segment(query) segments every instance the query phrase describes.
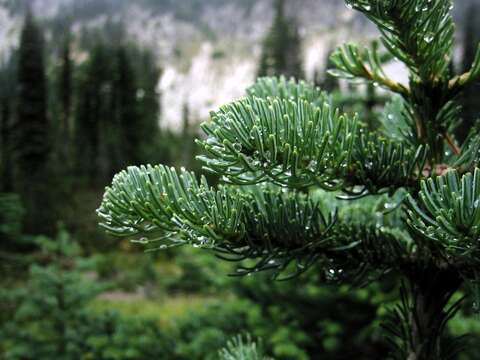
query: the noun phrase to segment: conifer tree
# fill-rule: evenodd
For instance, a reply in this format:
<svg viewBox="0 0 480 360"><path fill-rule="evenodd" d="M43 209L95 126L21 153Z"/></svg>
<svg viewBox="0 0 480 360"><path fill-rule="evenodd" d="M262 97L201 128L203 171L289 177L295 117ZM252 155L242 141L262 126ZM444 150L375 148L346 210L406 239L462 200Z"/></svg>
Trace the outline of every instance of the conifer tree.
<svg viewBox="0 0 480 360"><path fill-rule="evenodd" d="M113 174L126 164L133 164L153 157L155 138L159 130L159 114L160 108L157 88L160 72L149 52L123 44L112 48L99 39L90 52L89 60L79 69L75 115L75 146L77 150L77 171L90 180L101 183L111 178ZM137 64L132 61L133 55L141 60Z"/></svg>
<svg viewBox="0 0 480 360"><path fill-rule="evenodd" d="M0 347L2 359L15 360L72 360L83 359L106 360L128 360L175 359L173 338L164 332L154 320L144 319L134 316L126 316L113 310L105 311L92 311L92 304L99 294L113 286L100 280L92 281L84 272L94 269L91 259L83 258L79 246L63 229L55 239L40 237L35 239L40 249L39 260L30 266L28 281L17 288L0 292L3 308L13 311L1 315L5 320L0 327ZM7 202L0 195L0 210L4 209L12 199ZM5 240L3 232L6 229L0 229L0 239ZM3 213L0 213L0 225L2 225ZM14 212L10 211L7 216L15 216ZM12 221L11 228L15 225Z"/></svg>
<svg viewBox="0 0 480 360"><path fill-rule="evenodd" d="M461 340L448 337L446 326L465 299L452 300L460 288L479 300L480 222L480 170L478 166L480 134L473 128L468 141L460 148L451 134L461 115L456 96L480 77L480 46L468 71L459 75L451 74L449 68L454 48L454 24L451 16L452 2L448 0L346 0L347 6L362 13L378 27L387 50L408 68L409 84L400 83L386 76L377 50L349 43L340 47L331 56L336 68L330 72L336 76L373 83L398 95L383 115L385 124L395 122L394 130L380 129L374 132L363 127L357 117L333 109L328 95L310 84L275 78L262 78L247 90L245 97L223 106L211 114L211 121L201 125L208 138L198 141L207 154L199 157L207 170L221 176L221 185L211 188L206 179L188 171L158 166L131 167L116 175L111 186L107 188L98 213L103 227L110 233L161 249L186 244L212 250L222 259L240 261L237 276L267 270L276 278L289 279L316 268L324 282L354 284L377 280L389 272L399 279L399 300L384 325L390 341L392 359L415 360L453 359L460 348ZM366 196L378 196L382 205L368 213L356 211L355 202ZM321 191L334 192L345 201L338 213L330 200L322 201Z"/></svg>
<svg viewBox="0 0 480 360"><path fill-rule="evenodd" d="M15 93L11 91L16 87L17 59L17 53L16 51L11 54L10 59L3 64L0 70L0 192L11 192L13 189L13 167L14 161L12 151L12 132L15 109Z"/></svg>
<svg viewBox="0 0 480 360"><path fill-rule="evenodd" d="M137 109L137 88L134 70L124 46L120 46L116 51L116 65L115 78L113 82L114 103L116 120L119 128L119 142L114 146L123 151L120 158L121 160L120 166L127 164L137 164L140 160L140 147L143 140L138 129L142 127Z"/></svg>
<svg viewBox="0 0 480 360"><path fill-rule="evenodd" d="M298 79L303 77L303 72L301 42L297 24L294 19L286 17L285 12L285 0L275 0L275 14L272 26L264 41L258 72L258 76L278 76L283 75L287 77L294 77Z"/></svg>
<svg viewBox="0 0 480 360"><path fill-rule="evenodd" d="M71 159L71 137L72 129L71 118L73 94L73 65L71 57L71 43L70 34L66 34L61 51L61 64L58 82L58 90L60 106L60 119L58 132L59 150L63 166L67 166L67 162Z"/></svg>
<svg viewBox="0 0 480 360"><path fill-rule="evenodd" d="M69 237L65 231L61 231L55 240L40 237L38 241L42 255L51 262L47 267L34 264L30 267L30 278L25 287L12 294L18 308L13 317L1 331L2 338L8 339L5 354L7 359L73 359L81 356L82 350L86 352L86 339L82 338L82 328L88 320L86 305L97 295L106 288L105 284L93 284L85 279L79 270L79 248Z"/></svg>
<svg viewBox="0 0 480 360"><path fill-rule="evenodd" d="M111 110L111 90L112 59L108 49L99 41L92 49L88 60L80 71L78 89L78 98L76 103L75 130L76 165L78 172L89 180L102 183L108 176L109 170L109 161L107 147L108 141L116 135L111 132L108 126L113 117Z"/></svg>
<svg viewBox="0 0 480 360"><path fill-rule="evenodd" d="M160 95L157 89L159 81L162 71L156 63L156 59L151 51L143 50L134 57L139 59L135 72L138 85L137 102L138 100L138 115L142 124L141 128L136 129L139 133L142 140L142 145L141 158L151 158L155 149L154 145L159 134L159 123L161 110L160 99Z"/></svg>
<svg viewBox="0 0 480 360"><path fill-rule="evenodd" d="M49 196L50 190L48 189L49 173L49 158L51 150L51 130L47 115L47 91L44 58L44 47L41 27L36 24L30 11L28 11L25 20L21 35L18 59L18 69L17 78L18 84L16 120L13 129L12 150L15 154L15 181L16 189L20 194L27 210L26 223L26 231L37 233L51 233L54 227Z"/></svg>

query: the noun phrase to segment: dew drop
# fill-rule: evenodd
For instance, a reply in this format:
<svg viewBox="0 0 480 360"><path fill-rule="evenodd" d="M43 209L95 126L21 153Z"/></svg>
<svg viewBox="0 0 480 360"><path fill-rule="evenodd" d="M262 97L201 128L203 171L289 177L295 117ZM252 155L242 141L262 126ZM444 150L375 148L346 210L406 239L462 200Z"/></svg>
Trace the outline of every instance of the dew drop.
<svg viewBox="0 0 480 360"><path fill-rule="evenodd" d="M424 41L428 43L431 43L433 41L434 37L434 35L430 33L424 36Z"/></svg>

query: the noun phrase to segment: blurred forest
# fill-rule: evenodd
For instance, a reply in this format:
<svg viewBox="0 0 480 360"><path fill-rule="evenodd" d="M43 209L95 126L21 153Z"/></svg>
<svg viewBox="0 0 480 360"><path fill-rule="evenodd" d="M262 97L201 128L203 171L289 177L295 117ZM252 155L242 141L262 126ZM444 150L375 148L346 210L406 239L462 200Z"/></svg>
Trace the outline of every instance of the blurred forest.
<svg viewBox="0 0 480 360"><path fill-rule="evenodd" d="M236 266L216 261L214 255L198 249L174 249L145 253L126 240L119 242L108 237L98 228L95 210L99 205L104 188L116 173L129 165L161 163L201 171L195 159L198 152L194 142L201 119L193 117L187 101L183 107L182 123L176 132L160 126L163 120L158 83L164 73L153 51L129 40L122 22L109 21L101 30L85 30L74 36L66 25L47 38L42 23L27 9L18 46L0 65L0 359L92 359L96 360L151 359L219 359L219 352L234 335L247 334L262 340L267 354L277 359L370 359L384 359L387 349L379 323L388 308L394 306L394 281L387 279L380 284L337 288L321 282L314 269L294 282L272 281L268 273L241 278L228 276ZM256 75L304 76L300 22L285 11L283 0L275 0L273 22L264 39ZM378 126L378 114L384 107L393 105L377 87L361 85L345 88L319 67L315 77L316 85L332 93L336 105L359 114L365 125L373 129ZM480 8L480 4L468 8L459 61L451 66L460 70L472 62L475 44L480 41ZM480 352L480 320L466 316L472 310L467 306L452 323L450 333L456 336L470 331L475 334L461 359L477 359ZM479 126L474 121L480 112L477 83L463 98L463 115L469 126ZM365 212L381 211L388 205L381 195L364 201ZM337 201L333 196L318 192L323 201ZM460 139L465 139L466 127L456 130ZM195 4L190 4L183 14L195 13ZM153 2L159 7L171 5L172 1ZM19 13L25 8L13 8Z"/></svg>

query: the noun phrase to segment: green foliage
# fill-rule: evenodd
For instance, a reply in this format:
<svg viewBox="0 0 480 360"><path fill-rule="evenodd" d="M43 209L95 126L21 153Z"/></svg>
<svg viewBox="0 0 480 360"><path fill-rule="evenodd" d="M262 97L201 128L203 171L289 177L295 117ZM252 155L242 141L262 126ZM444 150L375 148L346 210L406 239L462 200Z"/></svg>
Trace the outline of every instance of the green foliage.
<svg viewBox="0 0 480 360"><path fill-rule="evenodd" d="M336 75L349 78L360 78L380 85L403 96L406 101L406 113L412 128L411 132L417 146L424 144L429 146L429 160L434 164L445 160L445 142L457 155L460 151L449 133L458 124L459 110L457 104L452 101L456 95L480 75L479 52L471 65L470 71L458 76L450 77L450 65L453 51L454 25L450 12L452 5L451 0L444 0L433 2L426 0L394 0L385 2L373 0L348 0L347 4L365 14L372 22L376 24L382 35L382 41L389 52L408 67L410 74L410 88L386 77L376 51L364 50L355 45L349 44L338 49L331 58L340 71L333 71Z"/></svg>
<svg viewBox="0 0 480 360"><path fill-rule="evenodd" d="M42 249L41 254L48 265L32 264L27 285L2 293L2 301L11 304L14 310L7 321L2 326L0 348L5 359L82 359L108 360L172 358L174 347L171 338L161 331L157 324L152 320L124 317L115 312L93 313L89 307L94 298L108 287L106 283L91 281L84 272L89 269L89 263L78 256L79 247L69 238L67 233L61 231L55 241L43 237L38 240Z"/></svg>
<svg viewBox="0 0 480 360"><path fill-rule="evenodd" d="M365 14L378 28L382 35L381 40L391 54L408 66L413 75L417 76L420 80L428 83L437 81L446 75L452 55L454 39L454 25L450 13L452 6L451 0L442 0L433 2L428 0L395 0L389 1L367 0L346 0L347 5ZM345 48L343 59L350 57L353 62L353 70L368 66L362 65L364 56L359 54L356 46L352 45ZM380 63L376 59L378 55L366 52L364 64L369 64L373 73L373 80L380 69ZM368 72L352 74L357 77L369 77Z"/></svg>
<svg viewBox="0 0 480 360"><path fill-rule="evenodd" d="M73 130L72 112L73 108L73 76L75 68L71 55L72 45L71 35L68 31L63 36L59 57L59 65L54 68L54 79L51 91L49 107L54 119L53 139L55 143L55 154L58 165L62 172L62 176L67 177L73 168L73 144L72 140Z"/></svg>
<svg viewBox="0 0 480 360"><path fill-rule="evenodd" d="M237 268L240 275L269 269L274 278L283 272L294 277L308 269L315 270L319 281L352 284L379 278L389 273L402 283L399 304L393 308L385 325L392 349L390 357L426 360L453 358L458 350L455 342L447 342L446 325L459 309L462 299L452 304L450 300L466 281L478 284L477 214L479 169L474 169L480 144L476 130L472 130L469 140L463 148L458 147L451 133L459 120L460 109L456 101L458 94L480 74L478 56L467 73L454 77L449 68L453 50L454 29L450 0L347 0L347 4L365 14L380 29L383 44L390 55L385 56L377 45L368 50L352 44L339 48L331 57L337 69L333 74L355 80L366 80L369 86L380 85L403 97L387 107L379 134L368 120L365 128L357 119L334 110L328 97L318 89L302 82L287 81L283 78L261 79L247 91L247 96L222 107L202 127L208 138L199 142L206 154L199 157L208 171L220 176L221 184L216 188L210 187L205 177L198 180L194 174L158 166L131 167L115 176L112 186L107 189L98 212L102 226L113 235L133 237L143 244L159 243L156 248L185 244L212 249L224 260L245 261ZM389 79L383 69L383 60L392 56L403 62L409 70L409 85ZM375 216L365 216L353 201L365 195L385 195L371 210ZM335 211L330 203L320 201L316 189L343 192L336 196L350 201ZM327 351L337 348L334 334L340 330L333 324L323 345ZM218 339L217 329L204 333L206 345ZM292 334L278 332L277 336L284 344ZM284 346L276 350L287 358L293 355ZM400 205L406 196L406 211L402 213ZM395 122L397 131L386 132ZM450 166L457 170L443 175Z"/></svg>
<svg viewBox="0 0 480 360"><path fill-rule="evenodd" d="M331 267L330 259L342 255L341 267L352 269L364 262L379 268L379 264L390 264L397 254L386 256L367 249L387 238L393 242L382 245L382 250L389 246L398 247L393 235L367 225L336 222L333 214L327 215L313 199L299 194L285 192L276 187L263 186L237 189L225 186L216 191L208 187L204 177L199 183L191 173L184 171L180 173L162 166L137 168L132 167L116 176L111 188L107 189L102 206L97 212L102 219L102 226L110 233L119 236L141 236L136 242L151 244L156 248L155 242L162 241L160 249L188 243L201 247L213 249L228 260L258 259L255 266L238 268L240 273L269 269L276 269L279 273L288 270L289 265L294 264L293 275L304 271L313 263L320 261ZM351 249L352 254L336 255ZM362 249L355 249L361 242L363 238ZM359 259L357 250L365 257ZM122 208L127 211L115 211Z"/></svg>
<svg viewBox="0 0 480 360"><path fill-rule="evenodd" d="M84 332L79 334L84 336L85 344L79 359L86 360L125 360L176 359L174 352L175 346L174 340L162 331L156 322L152 320L135 317L129 317L121 316L115 312L105 312L104 314L92 316L91 315L86 319L87 323L79 330Z"/></svg>
<svg viewBox="0 0 480 360"><path fill-rule="evenodd" d="M10 151L15 155L14 172L14 190L20 194L27 213L25 220L25 231L32 233L42 233L49 234L53 232L55 224L54 219L54 209L52 201L52 191L48 185L52 174L49 161L52 144L50 124L47 118L47 89L44 58L44 45L41 30L28 12L22 31L18 59L17 80L18 98L15 124L13 128ZM35 177L35 181L28 180Z"/></svg>
<svg viewBox="0 0 480 360"><path fill-rule="evenodd" d="M354 121L334 111L328 102L318 98L325 96L312 86L302 83L288 82L282 78L276 85L275 80L264 80L250 90L250 97L225 106L212 115L212 120L201 127L210 138L201 143L209 157L200 158L212 172L226 176L229 181L238 184L252 184L261 182L267 179L280 185L303 188L313 185L331 187L334 180L346 168L353 142Z"/></svg>
<svg viewBox="0 0 480 360"><path fill-rule="evenodd" d="M360 48L358 45L349 43L339 48L331 55L330 59L336 69L330 70L331 75L352 80L360 78L363 78L393 89L401 94L407 90L402 85L395 83L388 79L382 67L381 55L378 52L378 48L369 49L367 48Z"/></svg>
<svg viewBox="0 0 480 360"><path fill-rule="evenodd" d="M217 303L204 307L203 311L191 312L187 313L176 322L177 328L178 340L177 351L180 359L198 358L208 360L218 359L218 350L222 348L229 339L238 333L239 329L251 330L261 324L260 315L255 305L247 300L238 300L230 299L227 306Z"/></svg>
<svg viewBox="0 0 480 360"><path fill-rule="evenodd" d="M432 255L438 257L438 261L445 261L461 271L465 268L474 270L478 265L479 248L478 237L480 218L480 169L476 168L474 174L469 173L464 175L460 178L458 172L450 171L444 176L422 181L418 201L409 196L409 224L413 232L420 237L422 245L431 251Z"/></svg>
<svg viewBox="0 0 480 360"><path fill-rule="evenodd" d="M78 81L75 117L76 129L77 171L89 180L103 183L126 164L138 163L152 158L155 148L154 137L158 135L159 97L156 88L160 73L150 53L123 43L117 46L112 46L102 41L97 40L92 48L90 58L77 72ZM141 58L139 62L133 63L133 56Z"/></svg>
<svg viewBox="0 0 480 360"><path fill-rule="evenodd" d="M148 284L156 281L158 276L154 268L154 261L152 257L141 254L130 254L126 252L108 253L100 254L92 259L94 263L94 268L100 279L107 281L117 288L126 291L134 291L142 284ZM121 271L127 267L128 271Z"/></svg>
<svg viewBox="0 0 480 360"><path fill-rule="evenodd" d="M243 185L268 181L285 186L302 189L311 186L319 186L327 189L352 188L363 185L364 190L373 193L387 189L393 190L403 186L412 186L425 163L427 154L424 146L413 147L389 138L367 133L361 127L357 128L358 121L333 110L325 95L310 85L281 79L262 79L248 91L250 97L225 106L212 115L212 121L201 126L209 138L199 143L204 147L207 156L198 157L206 164L205 169L226 177L225 181Z"/></svg>
<svg viewBox="0 0 480 360"><path fill-rule="evenodd" d="M163 277L165 265L162 261L161 266L161 273L159 277L161 278L161 283L169 293L193 293L213 295L214 296L230 290L232 284L235 280L230 277L217 276L219 272L227 273L233 271L231 264L220 262L199 249L185 247L181 249L176 249L172 263L175 267L168 271L167 268Z"/></svg>
<svg viewBox="0 0 480 360"><path fill-rule="evenodd" d="M12 242L16 238L20 236L22 232L22 219L24 214L24 210L21 203L20 198L15 194L0 194L0 238L2 241L2 243L7 242Z"/></svg>
<svg viewBox="0 0 480 360"><path fill-rule="evenodd" d="M16 305L16 309L12 318L6 325L2 338L7 339L4 345L7 359L22 359L34 356L42 358L62 359L71 352L80 354L81 350L78 347L77 327L81 325L83 321L85 304L103 289L98 285L93 285L72 268L76 266L74 257L78 249L71 241L65 232L61 232L55 241L47 239L38 239L44 254L52 263L47 266L32 265L30 269L30 279L26 286L11 294Z"/></svg>
<svg viewBox="0 0 480 360"><path fill-rule="evenodd" d="M263 320L252 333L263 339L269 352L279 359L313 359L321 353L323 359L336 359L349 356L356 359L384 358L387 353L383 339L377 329L377 316L381 314L382 307L389 303L392 289L386 283L380 286L376 284L362 289L353 289L348 286L326 286L321 267L314 268L294 281L272 282L270 273L259 274L242 279L234 284L235 292L240 298L247 298L260 307ZM334 278L330 273L330 279Z"/></svg>
<svg viewBox="0 0 480 360"><path fill-rule="evenodd" d="M44 61L42 32L29 13L26 17L20 41L18 72L18 127L16 135L15 148L17 152L17 159L21 178L45 166L50 149L50 143L48 135L49 130L47 121L46 84Z"/></svg>

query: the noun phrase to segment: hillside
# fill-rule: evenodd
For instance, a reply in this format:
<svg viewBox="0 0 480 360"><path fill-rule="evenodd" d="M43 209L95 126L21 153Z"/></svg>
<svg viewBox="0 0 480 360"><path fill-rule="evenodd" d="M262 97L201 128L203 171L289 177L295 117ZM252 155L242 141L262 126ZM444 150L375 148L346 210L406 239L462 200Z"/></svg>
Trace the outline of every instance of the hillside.
<svg viewBox="0 0 480 360"><path fill-rule="evenodd" d="M174 127L179 123L183 106L186 102L195 118L202 119L208 116L208 111L229 100L242 94L243 89L253 81L260 50L260 43L271 22L272 12L270 0L135 0L32 0L35 14L43 20L49 32L50 39L61 32L66 21L70 21L74 32L79 33L82 28L102 28L109 21L125 23L129 39L152 49L156 54L164 72L159 88L162 94L163 110L163 125ZM352 40L357 36L351 34L373 34L373 30L363 18L351 14L340 0L297 0L289 2L289 14L301 20L306 76L312 78L315 69L322 68L327 51L334 45L347 39ZM8 57L9 49L16 45L24 4L17 0L0 0L0 47L1 57ZM456 1L456 11L459 15L465 12L465 8L471 0Z"/></svg>

